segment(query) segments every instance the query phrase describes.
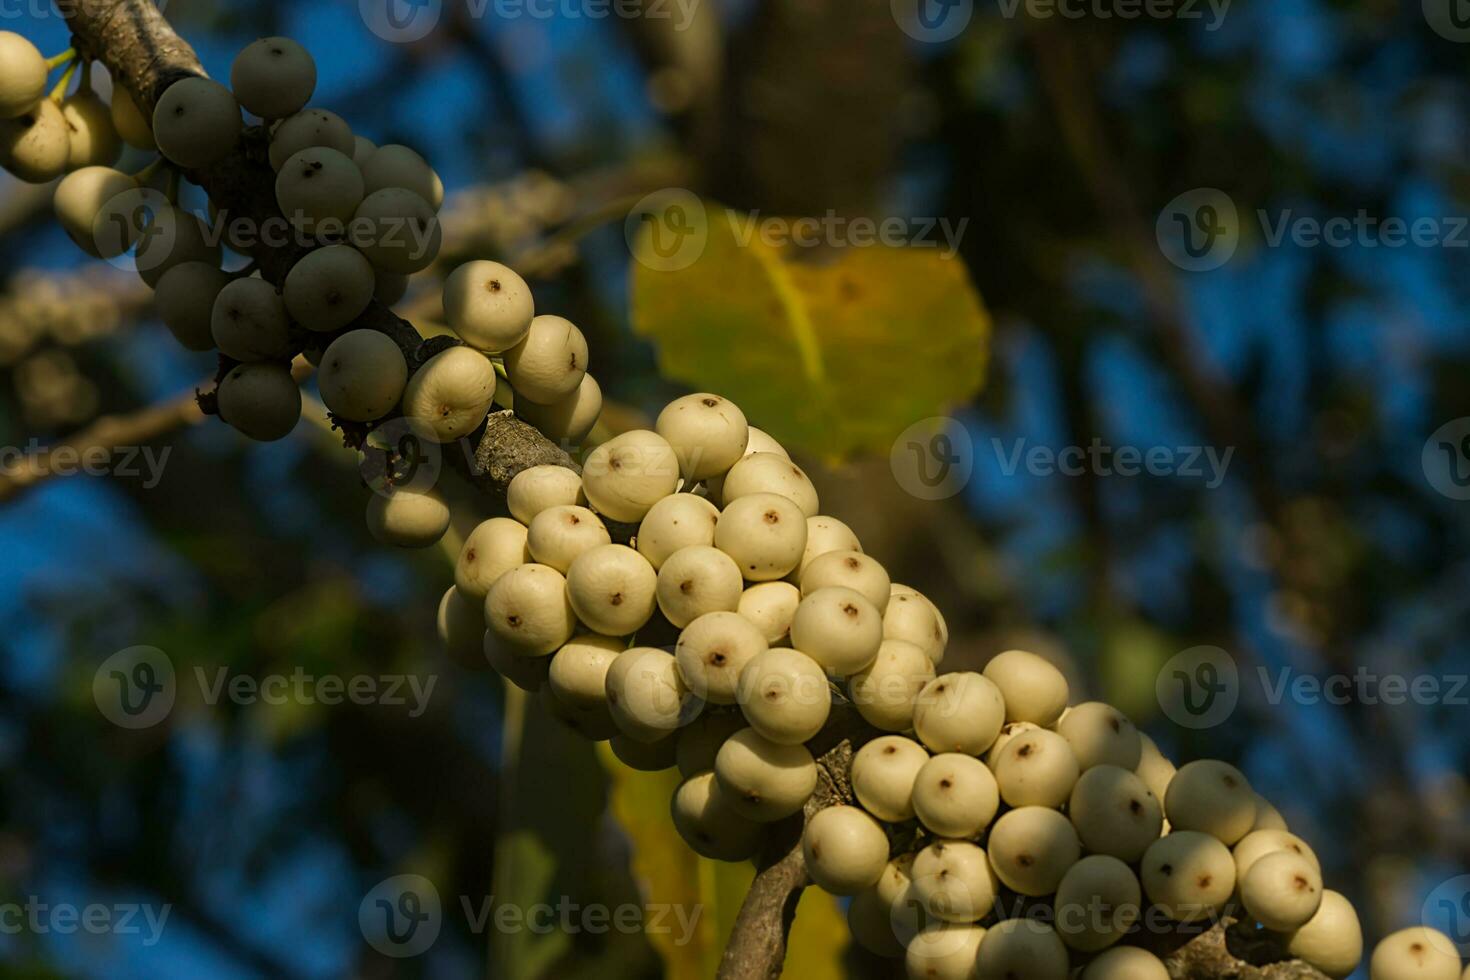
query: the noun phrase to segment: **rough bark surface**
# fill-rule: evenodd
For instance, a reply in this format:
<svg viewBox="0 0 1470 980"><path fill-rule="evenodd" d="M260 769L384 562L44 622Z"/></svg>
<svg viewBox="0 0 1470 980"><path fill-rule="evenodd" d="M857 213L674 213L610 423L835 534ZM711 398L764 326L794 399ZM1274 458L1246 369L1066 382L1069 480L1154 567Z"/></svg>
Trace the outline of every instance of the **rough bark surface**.
<svg viewBox="0 0 1470 980"><path fill-rule="evenodd" d="M821 785L806 814L772 828L757 875L739 913L719 971L720 980L763 980L780 976L797 903L809 880L799 841L802 824L811 811L850 800L848 774L853 748L864 736L829 729L830 746L820 753ZM150 0L56 0L56 5L69 22L78 51L103 63L148 116L166 87L183 77L204 74L195 54ZM1326 980L1320 973L1298 962L1285 961L1270 944L1221 925L1170 953L1168 960L1171 976L1184 980ZM266 221L284 221L275 202L273 173L266 156L268 136L259 126L244 130L240 143L222 162L190 174L222 212L261 227ZM465 475L482 490L502 495L513 475L535 464L574 465L568 454L508 411L490 416ZM413 371L450 342L440 338L425 341L416 329L377 301L348 329L376 329L396 339ZM302 250L261 248L252 253L265 279L279 286Z"/></svg>

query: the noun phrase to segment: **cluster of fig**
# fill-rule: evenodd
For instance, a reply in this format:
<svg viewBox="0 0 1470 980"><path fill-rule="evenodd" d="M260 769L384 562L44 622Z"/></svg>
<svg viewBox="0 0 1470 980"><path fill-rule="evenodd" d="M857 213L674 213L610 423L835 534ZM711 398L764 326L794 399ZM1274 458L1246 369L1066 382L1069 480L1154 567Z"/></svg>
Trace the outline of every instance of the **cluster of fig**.
<svg viewBox="0 0 1470 980"><path fill-rule="evenodd" d="M30 183L46 183L68 173L92 166L111 166L121 153L120 132L132 132L142 125L141 115L123 90L116 88L111 108L92 90L89 65L69 51L48 60L28 39L12 32L0 32L0 165L17 178ZM47 88L51 71L64 66L62 79L48 94ZM74 75L80 76L76 92L66 94Z"/></svg>
<svg viewBox="0 0 1470 980"><path fill-rule="evenodd" d="M1352 904L1324 887L1319 859L1234 767L1212 760L1176 767L1119 710L1097 701L1072 705L1066 677L1041 656L1017 650L1000 653L980 672L939 673L949 629L937 607L916 590L894 582L842 521L824 514L808 477L775 440L718 394L694 394L669 403L652 428L610 438L585 455L582 471L539 465L516 474L507 491L510 516L486 521L469 534L439 609L440 634L456 660L485 665L539 698L547 712L592 740L605 740L626 765L650 772L678 768L672 822L689 846L711 860L742 861L755 856L771 824L807 812L801 846L812 881L848 903L855 940L879 955L903 958L910 977L929 980L1167 980L1165 964L1148 948L1148 936L1232 914L1276 936L1285 952L1338 979L1362 960L1363 938ZM438 252L443 186L424 158L355 136L340 116L308 106L317 69L306 49L284 37L250 44L234 62L231 89L204 77L179 78L161 94L150 122L119 84L108 107L90 90L89 68L73 56L66 79L47 97L48 73L67 57L46 61L27 40L0 32L0 162L23 180L46 181L67 174L56 190L61 224L83 250L106 260L132 250L163 321L192 350L218 349L234 365L218 384L219 415L249 437L273 441L299 421L302 401L289 362L303 349L319 368L322 400L338 419L374 426L404 418L415 436L446 444L471 435L485 422L502 375L513 389L515 412L554 441L581 444L601 414L601 390L588 372L587 340L567 319L537 314L527 283L506 266L477 260L454 270L444 285L445 318L461 340L410 372L403 350L385 332L352 326L375 299L391 306ZM135 176L113 169L122 143L156 150L177 175L207 168L238 145L245 109L268 126L277 205L304 247L279 288L247 270L223 272L221 242L248 253L243 229L216 208L209 221L143 193L153 167ZM391 488L373 497L367 523L379 540L408 548L438 542L449 526L449 507L434 489ZM1371 958L1372 980L1460 980L1460 960L1447 936L1421 927L1387 937ZM840 704L866 726L855 740L849 779L818 807L819 769L810 747ZM79 91L64 95L74 68L82 66ZM635 528L627 543L614 543L614 528Z"/></svg>
<svg viewBox="0 0 1470 980"><path fill-rule="evenodd" d="M284 438L299 422L303 403L290 364L298 352L317 366L320 397L336 420L372 428L401 419L414 440L448 444L470 435L484 422L496 398L499 375L509 381L518 415L557 442L580 443L601 411L601 392L587 369L587 345L580 331L563 317L536 315L530 289L513 270L492 261L472 261L451 273L444 286L445 318L465 343L448 347L411 371L407 354L390 335L359 321L375 300L390 307L406 293L409 276L428 267L438 256L442 235L437 216L445 195L440 178L418 153L402 145L375 146L329 110L306 107L316 88L317 69L310 53L289 38L271 37L251 43L234 60L229 88L204 76L181 77L161 93L150 123L141 118L123 86L115 86L112 108L87 114L90 144L108 147L80 162L57 186L54 210L72 240L95 258L112 259L132 251L141 279L154 290L159 316L185 349L219 351L227 368L215 391L218 415L245 435L262 442ZM268 229L269 217L233 217L211 200L210 221L178 205L176 179L165 196L143 185L160 164L176 175L195 176L237 149L244 129L243 108L267 126L280 226ZM419 492L389 487L368 505L368 526L380 540L407 548L436 543L449 525L449 509L434 487ZM48 64L23 37L0 34L0 53L20 59L0 70L2 107L29 105L31 90L44 86ZM246 253L284 233L282 249L297 257L278 288L252 268L223 271L224 246ZM121 142L161 152L162 161L133 176L113 168ZM23 172L40 180L57 174L33 166ZM87 89L79 99L101 101Z"/></svg>
<svg viewBox="0 0 1470 980"><path fill-rule="evenodd" d="M1317 857L1235 767L1204 760L1177 769L1121 712L1098 701L1070 706L1066 676L1042 657L1018 649L999 654L980 672L938 673L948 638L944 617L928 599L891 579L843 522L821 513L814 485L781 447L720 395L694 393L668 404L653 427L619 435L588 453L582 474L553 465L527 469L509 484L510 517L487 520L468 537L440 609L440 633L457 660L488 662L511 682L537 695L546 711L640 770L678 769L683 779L672 800L672 822L691 848L712 860L739 861L755 857L768 825L805 811L820 783L811 744L838 703L852 706L867 727L850 765L850 803L812 808L802 844L811 880L832 894L847 898L854 939L877 954L904 957L911 977L1053 980L1164 980L1165 964L1137 938L1235 913L1278 935L1285 949L1333 977L1346 977L1361 959L1363 934L1344 896L1325 889ZM637 528L628 545L614 543L607 521Z"/></svg>

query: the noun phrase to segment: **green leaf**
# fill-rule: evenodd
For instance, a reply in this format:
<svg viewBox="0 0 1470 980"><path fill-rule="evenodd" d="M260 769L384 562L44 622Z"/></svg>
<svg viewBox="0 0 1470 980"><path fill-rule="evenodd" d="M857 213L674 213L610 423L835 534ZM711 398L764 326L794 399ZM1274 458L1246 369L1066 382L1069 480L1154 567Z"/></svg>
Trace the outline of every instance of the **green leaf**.
<svg viewBox="0 0 1470 980"><path fill-rule="evenodd" d="M786 444L833 461L861 452L887 453L898 434L911 424L971 399L980 389L986 364L990 321L961 261L938 248L870 246L815 253L812 249L778 249L751 234L745 217L710 203L696 227L708 232L703 250L688 267L665 271L652 250L656 226L646 224L634 252L649 259L633 263L631 298L633 329L656 344L661 373L693 388L723 394L739 403L752 421Z"/></svg>
<svg viewBox="0 0 1470 980"><path fill-rule="evenodd" d="M649 934L649 939L664 962L666 980L704 980L715 975L738 911L755 873L748 863L733 864L706 860L692 852L673 828L668 805L681 780L676 769L653 774L636 771L618 761L606 743L599 743L599 754L610 779L611 811L632 844L632 871L649 904L679 906L686 910L699 910L693 941L679 944L677 933ZM788 948L786 974L816 980L839 980L843 977L842 956L848 940L845 918L833 897L810 887L800 901Z"/></svg>

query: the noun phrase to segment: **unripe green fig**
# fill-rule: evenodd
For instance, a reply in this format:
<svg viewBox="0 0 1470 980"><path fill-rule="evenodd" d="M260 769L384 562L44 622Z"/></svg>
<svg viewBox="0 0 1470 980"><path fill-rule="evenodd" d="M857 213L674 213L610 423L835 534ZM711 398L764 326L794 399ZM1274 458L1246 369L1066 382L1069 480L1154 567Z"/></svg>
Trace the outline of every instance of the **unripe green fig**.
<svg viewBox="0 0 1470 980"><path fill-rule="evenodd" d="M346 232L364 198L364 188L361 173L349 155L328 147L308 147L293 154L279 168L275 186L277 202L282 214L299 230L307 235L339 237Z"/></svg>
<svg viewBox="0 0 1470 980"><path fill-rule="evenodd" d="M356 209L348 228L350 243L359 249L379 271L408 275L427 269L439 254L443 232L436 214L426 201L411 192L400 188L387 188L366 195Z"/></svg>
<svg viewBox="0 0 1470 980"><path fill-rule="evenodd" d="M912 894L928 915L946 922L971 923L979 921L988 915L995 903L999 886L985 851L980 847L967 841L939 840L929 845L918 853L910 869Z"/></svg>
<svg viewBox="0 0 1470 980"><path fill-rule="evenodd" d="M568 600L566 578L549 566L531 563L505 571L490 587L485 598L485 616L488 630L522 656L547 656L561 648L574 634L577 624L575 615Z"/></svg>
<svg viewBox="0 0 1470 980"><path fill-rule="evenodd" d="M242 128L240 109L233 94L224 86L208 78L193 75L174 82L160 96L154 110L152 130L160 152L169 160L186 169L206 167L224 158L236 147Z"/></svg>
<svg viewBox="0 0 1470 980"><path fill-rule="evenodd" d="M296 41L283 37L265 37L248 44L236 57L231 69L231 84L235 97L246 110L266 120L284 119L298 112L307 104L315 90L317 81L316 65L310 53Z"/></svg>
<svg viewBox="0 0 1470 980"><path fill-rule="evenodd" d="M722 500L725 507L742 497L754 494L773 493L791 500L801 509L804 517L814 517L819 513L819 500L815 488L804 471L787 457L769 452L756 452L745 455L736 462L722 478Z"/></svg>
<svg viewBox="0 0 1470 980"><path fill-rule="evenodd" d="M527 468L514 476L507 488L507 505L513 517L527 527L540 512L557 506L585 505L586 499L582 492L582 481L580 475L570 467L548 464Z"/></svg>
<svg viewBox="0 0 1470 980"><path fill-rule="evenodd" d="M926 927L915 936L908 946L905 956L906 974L910 980L972 980L976 959L987 930L977 925L940 922Z"/></svg>
<svg viewBox="0 0 1470 980"><path fill-rule="evenodd" d="M127 88L114 79L110 108L113 124L119 135L127 144L141 150L154 151L158 149L148 118L144 116Z"/></svg>
<svg viewBox="0 0 1470 980"><path fill-rule="evenodd" d="M579 618L591 629L604 635L625 636L634 634L648 622L656 608L656 574L646 560L634 550L623 545L600 543L578 554L571 561L566 572L569 598ZM575 508L585 517L596 518L584 508ZM548 515L544 512L536 521L545 521Z"/></svg>
<svg viewBox="0 0 1470 980"><path fill-rule="evenodd" d="M761 824L740 816L731 808L712 771L706 771L686 779L675 793L671 806L674 826L686 843L698 854L709 859L731 862L743 860L754 853L760 842L763 828Z"/></svg>
<svg viewBox="0 0 1470 980"><path fill-rule="evenodd" d="M737 691L741 672L754 658L767 650L766 641L756 628L738 614L728 611L715 611L701 616L689 623L680 634L674 650L680 674L685 683L696 696L715 704L735 704L738 698Z"/></svg>
<svg viewBox="0 0 1470 980"><path fill-rule="evenodd" d="M1028 918L1016 918L1002 921L988 929L978 951L973 976L974 980L1010 980L1021 977L1031 980L1067 980L1069 968L1067 949L1054 929L1045 923Z"/></svg>
<svg viewBox="0 0 1470 980"><path fill-rule="evenodd" d="M287 366L275 363L257 362L239 364L228 373L218 386L217 394L219 413L223 420L251 439L268 442L282 439L291 432L300 418L302 407L301 393Z"/></svg>
<svg viewBox="0 0 1470 980"><path fill-rule="evenodd" d="M882 614L890 599L891 582L888 573L878 561L858 551L833 551L814 558L800 573L801 590L804 596L826 587L843 587L858 592Z"/></svg>
<svg viewBox="0 0 1470 980"><path fill-rule="evenodd" d="M761 582L753 585L743 591L737 603L737 611L759 629L771 645L785 642L789 636L790 627L801 598L799 590L788 582Z"/></svg>
<svg viewBox="0 0 1470 980"><path fill-rule="evenodd" d="M1082 857L1081 843L1072 825L1065 816L1050 808L1031 806L1011 810L1000 817L990 831L987 850L998 877L1008 887L1022 895L1040 897L1056 892L1065 874Z"/></svg>
<svg viewBox="0 0 1470 980"><path fill-rule="evenodd" d="M1337 891L1325 890L1316 914L1307 923L1285 937L1284 947L1288 954L1300 959L1336 980L1342 980L1355 971L1362 960L1364 942L1362 929L1357 913L1349 901Z"/></svg>
<svg viewBox="0 0 1470 980"><path fill-rule="evenodd" d="M503 354L506 373L518 399L544 405L554 404L570 396L577 391L586 372L589 360L587 342L581 331L567 319L558 316L540 315L533 318L528 334Z"/></svg>
<svg viewBox="0 0 1470 980"><path fill-rule="evenodd" d="M1243 774L1236 768L1218 760L1200 760L1182 766L1171 781L1163 805L1173 830L1193 830L1211 834L1228 846L1236 844L1252 829L1256 814L1256 796Z"/></svg>
<svg viewBox="0 0 1470 980"><path fill-rule="evenodd" d="M452 585L443 595L438 609L437 630L440 642L452 662L471 670L488 670L492 667L485 655L484 645L485 627L482 602L465 596Z"/></svg>
<svg viewBox="0 0 1470 980"><path fill-rule="evenodd" d="M1413 927L1396 932L1386 937L1375 947L1370 960L1370 980L1457 980L1461 971L1461 963L1456 947L1449 937L1436 930L1424 927Z"/></svg>
<svg viewBox="0 0 1470 980"><path fill-rule="evenodd" d="M1290 932L1303 926L1316 914L1322 902L1323 888L1320 870L1312 861L1287 849L1264 855L1253 864L1245 877L1238 882L1242 903L1250 915L1268 929L1279 932Z"/></svg>
<svg viewBox="0 0 1470 980"><path fill-rule="evenodd" d="M921 823L937 836L954 839L979 837L995 818L1000 802L994 777L983 763L971 756L959 753L942 753L934 756L922 766L916 775L912 790L912 802L915 813Z"/></svg>
<svg viewBox="0 0 1470 980"><path fill-rule="evenodd" d="M163 275L176 266L187 262L198 261L220 266L222 257L221 245L200 217L178 206L152 207L152 219L136 235L135 263L141 279L152 288L156 288ZM143 199L125 195L115 203L120 206L137 208ZM134 223L139 216L135 213L123 216Z"/></svg>
<svg viewBox="0 0 1470 980"><path fill-rule="evenodd" d="M111 167L117 160L122 148L122 141L113 122L109 106L89 87L63 99L61 109L70 133L67 169L71 171L94 166Z"/></svg>
<svg viewBox="0 0 1470 980"><path fill-rule="evenodd" d="M379 147L365 159L361 166L367 193L387 188L401 188L411 191L424 200L436 211L442 207L444 196L444 187L438 175L419 153L406 146L395 144L386 144Z"/></svg>
<svg viewBox="0 0 1470 980"><path fill-rule="evenodd" d="M13 32L0 32L0 119L11 119L31 111L45 96L49 70L45 59L30 40Z"/></svg>
<svg viewBox="0 0 1470 980"><path fill-rule="evenodd" d="M417 421L441 443L451 443L470 435L484 423L494 398L497 382L493 365L485 356L466 347L456 346L437 354L418 369L409 380L403 395L404 416Z"/></svg>
<svg viewBox="0 0 1470 980"><path fill-rule="evenodd" d="M1068 813L1084 845L1090 853L1111 855L1128 863L1136 863L1160 835L1163 827L1162 807L1140 778L1131 771L1107 765L1092 767L1081 775L1070 795Z"/></svg>
<svg viewBox="0 0 1470 980"><path fill-rule="evenodd" d="M437 543L448 529L451 514L447 504L438 492L431 490L421 492L398 488L390 494L374 494L367 505L367 521L370 532L378 541L391 546L406 548L425 548Z"/></svg>
<svg viewBox="0 0 1470 980"><path fill-rule="evenodd" d="M534 314L534 300L530 289L522 278L510 268L500 263L482 260L461 264L445 279L443 297L446 319L450 327L470 346L488 353L501 353L519 344L530 332Z"/></svg>
<svg viewBox="0 0 1470 980"><path fill-rule="evenodd" d="M583 466L583 490L592 507L611 520L629 523L641 521L657 502L675 491L679 480L677 460L669 444L655 433L647 430L631 430L601 444L588 455Z"/></svg>
<svg viewBox="0 0 1470 980"><path fill-rule="evenodd" d="M680 550L688 547L713 545L720 510L704 498L688 492L671 494L655 502L641 521L635 541L636 549L647 558L656 570L661 568L665 561Z"/></svg>
<svg viewBox="0 0 1470 980"><path fill-rule="evenodd" d="M385 334L369 329L357 329L341 335L325 350L319 372L319 387L323 402L336 415L347 420L367 422L384 417L398 405L407 381L407 363L397 344Z"/></svg>
<svg viewBox="0 0 1470 980"><path fill-rule="evenodd" d="M518 521L506 518L492 518L481 523L466 537L457 560L454 575L456 586L464 594L483 601L490 588L499 577L512 569L533 561L528 548L528 529Z"/></svg>
<svg viewBox="0 0 1470 980"><path fill-rule="evenodd" d="M284 305L274 286L260 278L248 277L229 281L219 292L211 312L211 334L213 345L226 355L240 361L287 361L292 355L292 345L289 333L289 319Z"/></svg>
<svg viewBox="0 0 1470 980"><path fill-rule="evenodd" d="M282 295L286 308L294 320L306 329L322 332L334 332L350 324L366 309L373 299L377 281L372 265L355 249L346 245L330 245L313 251L301 258L288 273L282 288Z"/></svg>
<svg viewBox="0 0 1470 980"><path fill-rule="evenodd" d="M751 494L725 507L718 519L715 530L715 545L735 560L746 580L754 582L774 581L783 578L797 566L804 548L807 530L805 520L798 506L787 498L774 494Z"/></svg>
<svg viewBox="0 0 1470 980"><path fill-rule="evenodd" d="M1235 863L1228 849L1214 836L1193 831L1175 831L1152 844L1142 858L1140 879L1147 896L1167 916L1179 922L1194 922L1214 915L1229 901L1236 884Z"/></svg>
<svg viewBox="0 0 1470 980"><path fill-rule="evenodd" d="M912 728L916 701L921 691L935 676L934 666L923 649L913 644L899 640L884 639L873 662L850 678L848 684L849 696L861 716L875 727L883 731L902 732Z"/></svg>
<svg viewBox="0 0 1470 980"><path fill-rule="evenodd" d="M831 709L831 696L826 675L815 661L798 651L783 648L766 650L756 654L740 670L736 692L736 701L749 725L768 739L784 744L801 744L814 737L826 723Z"/></svg>
<svg viewBox="0 0 1470 980"><path fill-rule="evenodd" d="M723 397L707 393L686 395L668 404L657 417L655 429L673 448L680 462L682 474L687 481L698 481L726 473L744 454L748 444L748 422L738 406Z"/></svg>
<svg viewBox="0 0 1470 980"><path fill-rule="evenodd" d="M751 728L746 728L726 740L717 753L715 765L716 776L732 808L749 819L767 823L782 819L800 811L817 787L817 767L809 751L802 745L786 745L770 741Z"/></svg>
<svg viewBox="0 0 1470 980"><path fill-rule="evenodd" d="M626 644L616 638L589 633L584 633L572 638L552 656L548 676L548 682L560 701L567 706L584 711L607 707L606 676L613 662L626 648Z"/></svg>
<svg viewBox="0 0 1470 980"><path fill-rule="evenodd" d="M850 677L869 667L877 658L882 642L882 621L880 612L861 594L846 587L826 587L804 596L792 620L791 637L793 646L810 656L835 676ZM742 499L774 502L780 499L774 495L762 494Z"/></svg>
<svg viewBox="0 0 1470 980"><path fill-rule="evenodd" d="M1137 947L1116 947L1106 951L1090 962L1082 972L1080 980L1171 980L1166 966L1153 954Z"/></svg>
<svg viewBox="0 0 1470 980"><path fill-rule="evenodd" d="M115 259L132 247L137 233L128 205L142 204L141 192L134 178L111 168L98 166L79 169L69 174L58 183L54 199L54 210L63 229L77 246L94 258Z"/></svg>
<svg viewBox="0 0 1470 980"><path fill-rule="evenodd" d="M570 394L548 405L541 405L523 398L514 403L516 414L554 442L570 446L580 446L592 431L601 414L603 403L601 388L593 376L589 373L584 375L576 390Z"/></svg>
<svg viewBox="0 0 1470 980"><path fill-rule="evenodd" d="M1104 764L1130 770L1136 769L1142 759L1142 742L1139 732L1128 718L1112 706L1099 702L1088 702L1072 708L1056 722L1056 729L1071 745L1082 771Z"/></svg>
<svg viewBox="0 0 1470 980"><path fill-rule="evenodd" d="M187 350L204 352L215 347L212 331L213 311L219 295L232 280L229 275L213 265L202 262L188 262L173 267L161 278L155 294L155 302L160 318L176 339Z"/></svg>
<svg viewBox="0 0 1470 980"><path fill-rule="evenodd" d="M854 794L862 807L879 819L889 823L898 823L914 818L913 790L917 776L930 757L927 751L915 741L901 736L890 735L877 738L869 742L855 753L851 766L851 778Z"/></svg>
<svg viewBox="0 0 1470 980"><path fill-rule="evenodd" d="M303 109L282 120L273 130L269 152L270 161L274 169L279 170L291 156L302 150L313 147L327 147L352 157L356 150L356 143L350 127L335 113L319 109Z"/></svg>
<svg viewBox="0 0 1470 980"><path fill-rule="evenodd" d="M1061 671L1043 658L1027 651L1008 650L993 657L982 672L1001 689L1007 705L1007 722L1025 721L1046 728L1055 724L1067 706L1070 686Z"/></svg>
<svg viewBox="0 0 1470 980"><path fill-rule="evenodd" d="M889 861L889 841L881 825L864 811L852 806L833 806L819 811L808 819L803 836L803 850L809 873L815 883L831 894L842 896L854 895L878 881Z"/></svg>
<svg viewBox="0 0 1470 980"><path fill-rule="evenodd" d="M46 183L65 174L70 154L70 137L68 125L59 106L49 98L42 100L14 117L0 119L0 165L20 180L31 183Z"/></svg>
<svg viewBox="0 0 1470 980"><path fill-rule="evenodd" d="M971 672L957 672L938 676L923 688L916 702L914 725L920 740L934 752L958 752L978 756L984 753L996 740L1004 723L1005 705L999 688L982 674Z"/></svg>

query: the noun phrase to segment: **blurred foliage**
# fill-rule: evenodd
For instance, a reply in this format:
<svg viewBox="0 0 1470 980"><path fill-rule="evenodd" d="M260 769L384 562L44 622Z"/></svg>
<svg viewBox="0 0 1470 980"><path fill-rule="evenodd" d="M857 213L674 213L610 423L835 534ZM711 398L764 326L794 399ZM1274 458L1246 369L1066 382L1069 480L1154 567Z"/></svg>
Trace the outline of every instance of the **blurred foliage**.
<svg viewBox="0 0 1470 980"><path fill-rule="evenodd" d="M989 322L962 262L933 248L884 246L814 249L779 245L765 239L761 227L789 233L797 219L744 215L708 202L692 226L705 238L701 254L685 268L667 269L658 252L657 225L645 225L634 248L630 314L634 331L655 341L661 373L694 389L720 392L735 400L753 421L788 446L837 464L857 452L886 453L896 434L915 420L940 414L976 396L986 361Z"/></svg>

